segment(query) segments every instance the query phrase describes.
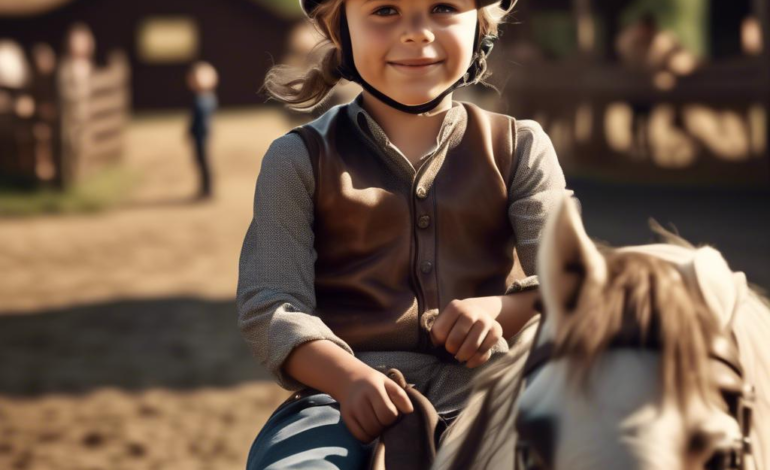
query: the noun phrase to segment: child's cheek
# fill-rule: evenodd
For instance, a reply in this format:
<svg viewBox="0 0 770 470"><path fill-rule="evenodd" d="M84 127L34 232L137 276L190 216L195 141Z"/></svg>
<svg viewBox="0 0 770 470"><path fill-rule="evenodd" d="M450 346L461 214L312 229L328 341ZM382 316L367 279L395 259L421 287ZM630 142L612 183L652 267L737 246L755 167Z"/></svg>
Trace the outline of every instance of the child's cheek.
<svg viewBox="0 0 770 470"><path fill-rule="evenodd" d="M373 22L365 22L350 30L351 37L351 41L354 51L365 53L367 53L372 49L379 50L385 44L384 40L385 36L382 25L379 25Z"/></svg>
<svg viewBox="0 0 770 470"><path fill-rule="evenodd" d="M391 35L387 31L381 30L384 28L378 28L374 27L367 35L366 39L361 42L365 44L363 52L368 56L375 58L384 62L392 42Z"/></svg>
<svg viewBox="0 0 770 470"><path fill-rule="evenodd" d="M382 76L387 66L388 54L388 48L384 46L387 44L384 39L375 34L370 34L367 41L356 44L355 39L353 40L354 48L354 59L357 67L362 75L374 75L373 79L378 76Z"/></svg>

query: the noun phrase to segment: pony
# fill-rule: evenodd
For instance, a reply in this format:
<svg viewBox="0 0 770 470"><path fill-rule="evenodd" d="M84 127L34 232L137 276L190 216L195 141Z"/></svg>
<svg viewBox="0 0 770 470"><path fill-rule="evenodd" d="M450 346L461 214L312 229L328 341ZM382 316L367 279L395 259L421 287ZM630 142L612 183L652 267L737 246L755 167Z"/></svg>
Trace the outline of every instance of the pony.
<svg viewBox="0 0 770 470"><path fill-rule="evenodd" d="M595 244L586 233L574 201L567 196L552 213L544 227L538 257L537 272L540 282L541 311L510 342L510 351L476 375L464 410L442 435L432 470L514 469L519 470L669 470L724 469L770 470L770 344L770 302L747 284L745 274L731 271L721 254L711 246L696 247L651 221L654 230L665 239L664 243L618 248Z"/></svg>

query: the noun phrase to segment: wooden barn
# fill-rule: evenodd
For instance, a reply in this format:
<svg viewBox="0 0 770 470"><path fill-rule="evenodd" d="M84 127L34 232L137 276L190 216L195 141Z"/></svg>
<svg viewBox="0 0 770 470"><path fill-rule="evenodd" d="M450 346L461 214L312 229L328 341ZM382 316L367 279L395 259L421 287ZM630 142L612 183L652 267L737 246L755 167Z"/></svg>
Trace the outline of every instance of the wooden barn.
<svg viewBox="0 0 770 470"><path fill-rule="evenodd" d="M0 1L0 37L14 39L26 48L38 42L47 42L61 53L66 30L76 22L84 22L91 28L96 39L96 61L105 63L110 50L121 49L127 54L132 75L133 108L138 110L183 107L189 104L190 96L185 84L185 72L194 60L207 60L217 68L220 76L219 99L222 106L262 104L265 100L257 93L267 70L274 60L283 54L287 33L297 19L266 6L270 3L250 0L16 0Z"/></svg>

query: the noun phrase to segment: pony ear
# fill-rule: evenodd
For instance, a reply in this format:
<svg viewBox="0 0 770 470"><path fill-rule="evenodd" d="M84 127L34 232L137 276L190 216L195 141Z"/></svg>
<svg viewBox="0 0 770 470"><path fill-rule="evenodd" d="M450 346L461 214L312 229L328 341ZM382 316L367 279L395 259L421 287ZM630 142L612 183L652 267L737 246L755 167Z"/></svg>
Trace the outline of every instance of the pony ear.
<svg viewBox="0 0 770 470"><path fill-rule="evenodd" d="M739 285L740 278L736 278L721 253L710 247L706 246L697 249L692 262L699 289L708 307L718 318L721 326L725 329L731 321L739 296Z"/></svg>
<svg viewBox="0 0 770 470"><path fill-rule="evenodd" d="M586 233L575 202L570 196L565 196L546 222L538 253L537 268L545 311L560 314L568 314L576 309L583 290L588 286L599 287L605 285L607 274L606 262Z"/></svg>

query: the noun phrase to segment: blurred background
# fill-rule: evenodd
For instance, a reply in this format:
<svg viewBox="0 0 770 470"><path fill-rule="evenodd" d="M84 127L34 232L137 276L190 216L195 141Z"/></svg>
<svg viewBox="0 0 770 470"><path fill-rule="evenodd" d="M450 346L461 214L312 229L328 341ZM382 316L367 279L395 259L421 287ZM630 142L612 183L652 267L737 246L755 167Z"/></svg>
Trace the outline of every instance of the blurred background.
<svg viewBox="0 0 770 470"><path fill-rule="evenodd" d="M323 107L311 114L289 113L258 92L267 69L274 63L301 63L318 38L293 0L0 0L0 469L241 469L250 445L268 416L287 396L249 354L237 331L234 299L240 246L251 218L254 187L264 152L275 138L359 93L356 85L342 83ZM743 270L758 287L770 288L770 156L768 150L770 98L770 8L766 0L520 0L492 55L492 88L463 89L454 99L476 102L486 109L540 122L554 141L569 184L581 200L588 234L615 245L651 242L650 217L697 244L707 243L721 250L734 270Z"/></svg>

